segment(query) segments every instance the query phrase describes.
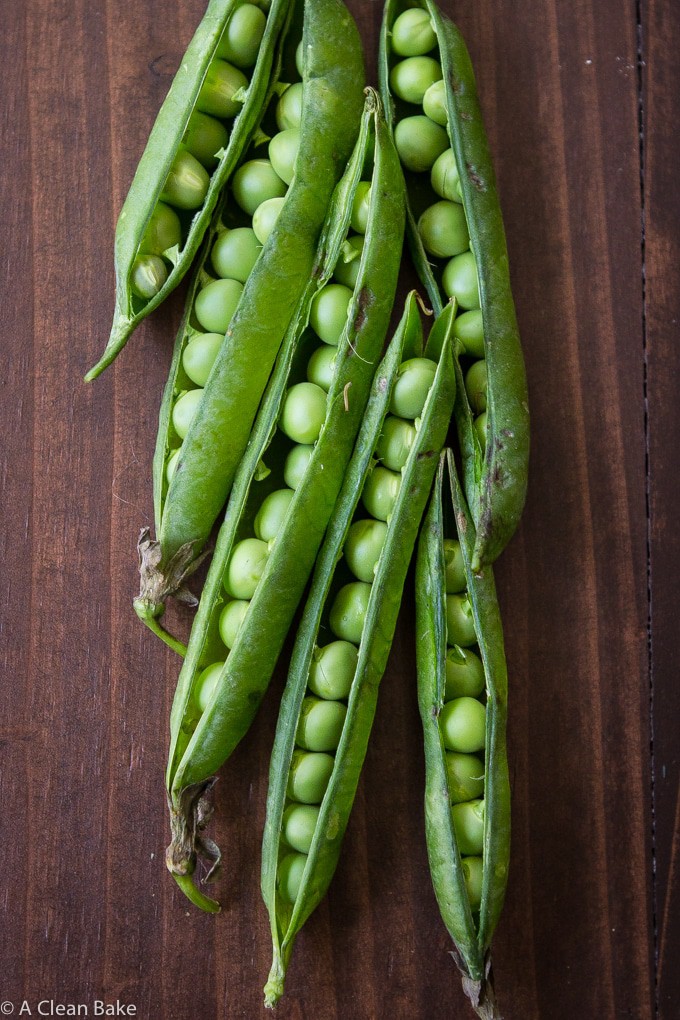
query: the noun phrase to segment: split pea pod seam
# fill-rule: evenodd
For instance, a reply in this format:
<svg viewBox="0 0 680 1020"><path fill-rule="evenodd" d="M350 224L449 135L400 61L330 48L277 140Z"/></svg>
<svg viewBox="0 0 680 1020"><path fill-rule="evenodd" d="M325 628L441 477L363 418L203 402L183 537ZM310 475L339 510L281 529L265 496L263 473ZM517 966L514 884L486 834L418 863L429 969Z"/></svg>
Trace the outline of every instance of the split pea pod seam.
<svg viewBox="0 0 680 1020"><path fill-rule="evenodd" d="M165 591L173 592L177 580L170 575L181 560L181 574L195 561L225 503L283 338L313 269L317 244L331 195L356 139L363 105L363 62L360 42L355 23L340 0L305 0L302 43L304 53L302 115L299 141L292 180L276 220L245 283L197 407L192 415L166 497L161 522L159 568L165 579ZM343 53L343 62L337 63L337 52Z"/></svg>
<svg viewBox="0 0 680 1020"><path fill-rule="evenodd" d="M354 444L389 321L397 281L404 221L403 179L396 154L385 125L378 94L369 89L357 146L332 199L317 259L318 270L308 285L279 357L234 484L199 605L173 704L167 782L173 839L167 855L168 867L195 903L203 896L189 880L200 853L214 865L220 860L213 843L204 837L201 826L206 817L205 789L249 727L264 694L332 512ZM370 187L362 252L353 259L347 239L358 195L364 196ZM343 255L358 264L353 289L328 281L335 269L347 278ZM320 404L311 436L306 415L298 416L298 394ZM341 296L340 317L333 312L330 336L323 313L327 296ZM331 365L319 373L318 365L338 344ZM362 182L362 170L370 165L370 181ZM320 382L308 381L312 373Z"/></svg>
<svg viewBox="0 0 680 1020"><path fill-rule="evenodd" d="M526 495L529 442L529 418L524 365L510 284L507 250L491 157L483 124L469 52L456 26L440 12L433 0L425 0L416 8L407 9L403 0L387 0L382 27L379 72L383 99L406 172L408 204L407 233L414 262L436 311L449 299L460 309L455 326L458 383L455 416L463 460L463 485L477 531L473 563L475 571L496 559L516 530Z"/></svg>
<svg viewBox="0 0 680 1020"><path fill-rule="evenodd" d="M273 945L273 962L265 990L265 1005L274 1006L282 994L285 975L297 933L325 894L336 867L368 743L380 681L387 663L408 567L453 406L455 382L450 344L452 314L449 308L432 328L443 333L439 366L421 357L422 332L414 295L410 295L399 328L376 375L373 390L350 466L320 553L293 653L273 747L262 857L262 893L269 913ZM391 442L395 433L385 427L390 419L401 432L402 441ZM319 649L321 634L338 639ZM398 471L377 464L382 454Z"/></svg>
<svg viewBox="0 0 680 1020"><path fill-rule="evenodd" d="M510 834L510 796L505 736L507 707L507 672L503 647L503 633L491 567L475 573L471 566L476 541L474 525L459 484L451 450L442 453L430 504L420 537L416 566L416 628L419 707L423 726L426 770L425 807L426 840L433 884L442 917L456 947L455 958L462 975L463 986L479 1016L490 1020L497 1017L493 990L489 947L503 904L508 873Z"/></svg>
<svg viewBox="0 0 680 1020"><path fill-rule="evenodd" d="M233 0L212 0L187 49L153 127L120 214L115 235L116 298L111 334L102 358L84 377L91 382L117 357L137 325L175 289L191 265L220 194L256 128L271 84L278 43L291 14L293 0L273 0L268 11Z"/></svg>

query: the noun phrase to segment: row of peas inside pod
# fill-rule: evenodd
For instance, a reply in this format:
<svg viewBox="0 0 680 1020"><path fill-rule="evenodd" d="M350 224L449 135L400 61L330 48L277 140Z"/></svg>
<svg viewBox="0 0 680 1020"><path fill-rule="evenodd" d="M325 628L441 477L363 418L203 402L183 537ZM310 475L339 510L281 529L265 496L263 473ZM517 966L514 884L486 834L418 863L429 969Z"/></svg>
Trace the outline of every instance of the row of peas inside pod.
<svg viewBox="0 0 680 1020"><path fill-rule="evenodd" d="M341 738L347 711L347 700L354 679L371 590L401 484L402 475L415 439L418 420L435 377L436 363L418 356L403 363L391 397L390 408L376 450L377 461L363 488L360 506L349 529L343 549L343 562L337 570L349 579L336 590L328 615L328 627L334 639L315 650L296 735L296 744L287 786L289 804L284 811L279 870L279 892L283 900L291 904L295 902L319 815L319 810L334 767L334 756Z"/></svg>
<svg viewBox="0 0 680 1020"><path fill-rule="evenodd" d="M218 165L221 153L226 150L234 120L241 110L267 23L267 13L258 4L245 1L234 9L225 27L213 58L209 65L182 138L155 208L152 212L131 271L130 284L133 293L138 299L149 300L159 292L167 280L168 271L187 236L193 215L205 202L211 175Z"/></svg>
<svg viewBox="0 0 680 1020"><path fill-rule="evenodd" d="M449 299L455 299L459 313L454 326L456 338L463 347L462 366L465 376L465 388L474 418L474 428L483 452L486 444L487 424L487 379L484 345L484 329L476 261L472 251L458 169L451 142L446 95L436 35L427 11L417 7L403 11L394 21L390 38L392 54L389 78L390 91L396 99L395 143L406 174L410 206L417 221L417 232L438 284Z"/></svg>
<svg viewBox="0 0 680 1020"><path fill-rule="evenodd" d="M229 224L218 231L211 248L208 267L202 272L200 287L196 293L190 323L190 338L183 351L182 360L187 386L178 395L171 410L176 443L168 450L165 482L170 482L179 458L181 443L188 431L201 399L203 391L246 282L278 218L294 175L295 162L299 148L302 111L302 81L287 85L275 103L273 128L278 128L271 138L255 140L229 186L228 194L235 201L225 202L224 211ZM319 296L312 311L312 321L329 339L322 336L326 343L335 344L344 324L351 293L348 287L330 286ZM298 412L306 392L309 408L322 408L323 395L307 386L297 391ZM310 370L310 377L320 373L327 381L332 355L319 353ZM289 413L296 413L296 403L293 399ZM298 71L301 54L301 42L297 54Z"/></svg>
<svg viewBox="0 0 680 1020"><path fill-rule="evenodd" d="M312 457L327 411L327 395L332 385L338 344L345 325L359 266L366 221L369 182L361 182L357 190L351 221L352 232L346 240L334 273L334 279L319 289L312 301L310 312L310 324L316 338L322 341L308 356L305 371L306 378L290 385L284 399L278 427L284 438L282 487L275 488L264 497L252 521L252 532L235 544L224 577L224 588L228 599L220 615L219 632L226 650L232 648L279 532L285 520L295 491L302 482ZM223 659L212 663L202 671L194 691L197 707L202 712L209 701L224 663ZM177 451L171 455L168 468L177 457ZM182 401L198 390L184 395ZM186 347L188 352L195 340Z"/></svg>

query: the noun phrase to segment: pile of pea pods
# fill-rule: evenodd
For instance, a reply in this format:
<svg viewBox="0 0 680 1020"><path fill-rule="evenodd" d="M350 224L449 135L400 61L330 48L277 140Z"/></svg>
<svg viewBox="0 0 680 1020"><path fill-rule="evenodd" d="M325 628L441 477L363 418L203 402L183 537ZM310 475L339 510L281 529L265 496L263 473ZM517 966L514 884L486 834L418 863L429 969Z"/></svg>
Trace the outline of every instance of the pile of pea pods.
<svg viewBox="0 0 680 1020"><path fill-rule="evenodd" d="M105 353L86 378L93 379L117 357L135 328L192 271L161 405L153 467L154 525L139 536L140 592L133 605L140 619L182 658L171 714L166 788L171 830L166 865L187 898L204 911L220 910L205 888L218 873L222 853L208 833L214 777L252 723L304 596L272 752L262 856L262 892L271 925L273 959L264 994L268 1007L280 999L296 936L329 888L354 800L411 560L415 552L417 669L426 766L425 831L433 885L467 994L479 1017L497 1017L489 948L503 903L509 859L510 803L505 737L507 681L502 628L491 566L517 528L525 497L529 439L527 393L501 214L469 56L460 33L432 1L386 0L380 41L379 90L367 86L357 26L341 0L211 0L154 125L118 221L115 243L116 293L113 325ZM426 294L410 293L389 339L404 237ZM173 596L195 610L187 645L162 626L165 604ZM210 560L199 597L194 571L206 557Z"/></svg>

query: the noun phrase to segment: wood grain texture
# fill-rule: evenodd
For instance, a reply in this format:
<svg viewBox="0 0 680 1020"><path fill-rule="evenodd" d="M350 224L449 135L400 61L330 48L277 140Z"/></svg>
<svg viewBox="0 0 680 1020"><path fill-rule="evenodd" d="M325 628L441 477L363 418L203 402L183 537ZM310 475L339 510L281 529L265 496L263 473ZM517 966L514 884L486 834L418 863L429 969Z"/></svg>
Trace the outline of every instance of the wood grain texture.
<svg viewBox="0 0 680 1020"><path fill-rule="evenodd" d="M678 504L678 153L671 126L678 121L680 17L672 4L535 0L445 0L470 45L498 175L530 386L533 438L529 499L520 531L496 566L510 670L510 760L513 791L513 848L508 898L493 948L496 985L505 1020L675 1017L680 1010L678 894L678 583L680 547L674 512ZM137 332L116 365L91 387L80 380L107 338L113 299L112 243L115 220L159 105L204 7L203 1L12 0L3 7L2 299L5 318L0 479L3 493L0 724L0 851L3 860L0 1002L122 1000L150 1020L225 1020L265 1016L260 992L269 968L269 931L259 892L259 852L271 745L285 670L285 655L254 727L223 771L216 790L215 837L225 851L220 918L198 916L175 889L162 862L168 836L163 788L169 706L179 664L134 618L137 532L152 516L150 471L158 406L182 299L181 291ZM416 703L412 588L408 589L340 865L328 896L297 939L281 1020L435 1019L469 1016L431 887L424 844L422 743ZM373 76L381 3L352 0ZM645 171L640 178L640 113Z"/></svg>

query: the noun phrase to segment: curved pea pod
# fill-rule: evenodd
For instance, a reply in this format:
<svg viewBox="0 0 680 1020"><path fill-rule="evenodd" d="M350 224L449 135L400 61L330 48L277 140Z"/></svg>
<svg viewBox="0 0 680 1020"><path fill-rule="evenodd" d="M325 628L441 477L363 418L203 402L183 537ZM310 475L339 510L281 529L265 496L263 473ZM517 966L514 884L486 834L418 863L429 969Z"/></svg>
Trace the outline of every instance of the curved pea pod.
<svg viewBox="0 0 680 1020"><path fill-rule="evenodd" d="M274 1006L282 994L285 977L297 933L325 894L335 871L366 751L377 701L378 687L388 659L408 567L451 414L455 385L450 342L445 341L415 437L402 471L399 492L387 522L384 543L377 560L358 648L357 664L348 697L346 714L328 785L323 796L298 891L292 903L281 894L277 871L284 848L282 829L289 774L312 662L320 635L327 635L333 619L331 604L349 570L341 557L365 483L375 463L376 451L404 353L418 348L420 325L413 295L374 381L373 390L350 466L321 550L295 644L280 712L272 756L262 858L262 894L270 916L274 958L265 990L265 1005ZM452 318L446 311L449 333Z"/></svg>
<svg viewBox="0 0 680 1020"><path fill-rule="evenodd" d="M183 57L181 64L158 114L118 219L115 238L116 297L111 334L102 358L86 375L86 381L92 381L116 358L139 323L165 300L180 282L192 263L221 193L256 129L267 101L279 58L277 47L292 12L293 0L271 0L256 62L242 97L234 97L243 104L234 120L218 120L217 129L229 139L216 155L219 161L210 174L204 198L197 209L171 209L179 219L182 234L166 251L152 253L161 259L165 280L152 295L144 297L133 290L133 275L138 257L144 252L147 229L162 197L168 176L178 154L187 153L183 142L192 114L196 111L202 87L230 19L239 6L238 0L212 0Z"/></svg>
<svg viewBox="0 0 680 1020"><path fill-rule="evenodd" d="M481 1018L497 1018L491 974L490 944L503 905L509 865L510 827L510 795L506 748L507 678L502 627L492 571L487 565L480 573L472 570L476 531L457 478L453 455L449 449L442 454L429 507L419 541L416 568L416 636L419 707L423 726L426 770L425 805L426 836L431 875L442 918L457 948L454 956L462 975L464 989ZM483 790L484 812L482 856L481 903L474 910L468 894L451 808L452 795L447 777L446 750L440 723L447 684L446 659L447 654L446 571L444 540L446 536L459 540L477 644L484 674L484 689L478 698L485 701L485 736Z"/></svg>
<svg viewBox="0 0 680 1020"><path fill-rule="evenodd" d="M206 790L212 785L214 775L245 734L264 695L280 651L311 572L350 459L389 322L397 281L403 225L403 182L396 154L384 123L378 94L369 89L358 142L346 171L333 196L319 251L316 274L309 283L283 346L235 480L204 587L178 683L171 715L171 746L166 777L173 839L167 855L168 866L189 897L205 908L204 898L190 879L200 854L210 859L214 847L201 833ZM288 490L289 504L274 538L269 540L266 563L249 599L247 609L228 651L220 641L220 619L228 600L222 585L237 543L252 533L266 496L280 490L286 451L294 448L281 427L288 393L305 373L311 350L320 343L308 325L312 301L333 272L348 232L353 199L369 151L374 147L371 198L365 242L325 405L325 418L304 473L293 490ZM196 711L203 669L220 662L214 687L202 711Z"/></svg>
<svg viewBox="0 0 680 1020"><path fill-rule="evenodd" d="M452 168L445 187L436 178L437 163L449 153L441 155L430 172L407 172L407 235L412 256L436 312L458 293L468 316L480 307L482 322L477 328L476 343L465 347L465 327L456 325L457 393L455 415L463 459L463 485L478 535L471 563L476 571L497 558L517 528L526 496L529 444L529 415L525 371L510 282L507 248L491 157L481 115L472 65L464 40L455 25L442 14L433 0L423 3L436 37L434 55L440 61L443 78L443 107ZM392 96L389 77L397 59L391 52L392 29L396 18L407 7L403 0L386 0L381 36L379 74L387 118L395 130L400 121L415 110ZM450 252L460 248L440 248L428 233L427 217L436 202L455 215L456 230L469 235L469 254L462 251L448 262ZM488 381L486 396L486 427L474 426L474 417L463 382L464 370L483 355ZM456 260L470 255L476 268L478 297L464 298L454 278ZM445 244L452 241L453 228L449 228ZM460 202L465 215L454 208Z"/></svg>
<svg viewBox="0 0 680 1020"><path fill-rule="evenodd" d="M303 29L304 67L301 134L294 175L277 220L247 280L204 390L202 399L182 444L181 454L165 498L158 538L160 550L153 549L164 592L171 593L198 557L225 502L250 434L260 402L285 334L314 269L316 248L333 191L358 135L362 106L363 63L359 37L354 21L340 0L305 0ZM339 51L345 56L341 64L335 59Z"/></svg>

